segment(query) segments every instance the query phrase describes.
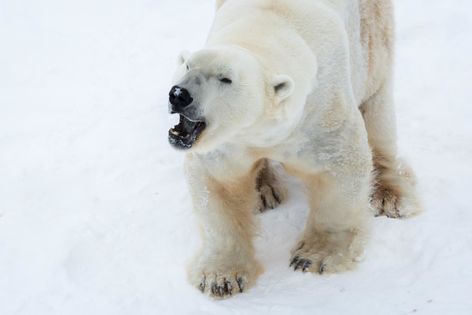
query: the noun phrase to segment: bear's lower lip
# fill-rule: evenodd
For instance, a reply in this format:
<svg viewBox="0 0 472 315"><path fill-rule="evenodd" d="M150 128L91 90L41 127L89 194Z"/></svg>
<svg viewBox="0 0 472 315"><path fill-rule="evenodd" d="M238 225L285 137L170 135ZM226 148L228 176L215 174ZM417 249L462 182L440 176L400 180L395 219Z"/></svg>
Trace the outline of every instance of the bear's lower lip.
<svg viewBox="0 0 472 315"><path fill-rule="evenodd" d="M206 127L206 123L203 121L193 121L180 114L179 124L170 129L168 135L169 143L174 147L178 149L190 149L198 139L199 137Z"/></svg>

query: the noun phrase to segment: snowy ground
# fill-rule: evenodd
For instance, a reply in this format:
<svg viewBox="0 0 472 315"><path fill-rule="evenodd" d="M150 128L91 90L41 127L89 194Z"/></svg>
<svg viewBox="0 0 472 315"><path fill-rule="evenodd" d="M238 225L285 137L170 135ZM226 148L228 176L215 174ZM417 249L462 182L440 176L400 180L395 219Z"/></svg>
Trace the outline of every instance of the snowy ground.
<svg viewBox="0 0 472 315"><path fill-rule="evenodd" d="M395 0L398 28L396 92L401 150L416 170L426 211L422 216L405 221L376 218L373 238L365 261L353 272L326 277L292 272L288 267L289 250L303 225L308 207L297 183L290 181L290 199L281 208L260 216L261 230L257 242L258 256L267 269L253 290L229 300L216 302L205 297L186 283L184 269L185 263L199 244L195 223L181 168L182 155L167 145L167 130L175 118L168 115L166 97L177 53L184 48L196 50L203 43L213 15L213 0L154 0L0 1L0 314L92 314L346 314L472 314L472 194L470 180L472 176L472 5L469 0Z"/></svg>

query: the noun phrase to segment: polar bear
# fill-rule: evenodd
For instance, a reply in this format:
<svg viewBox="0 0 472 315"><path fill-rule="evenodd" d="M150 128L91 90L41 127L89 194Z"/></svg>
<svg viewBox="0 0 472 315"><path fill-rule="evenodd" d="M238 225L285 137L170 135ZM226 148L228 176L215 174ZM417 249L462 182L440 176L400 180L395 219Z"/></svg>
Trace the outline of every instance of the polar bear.
<svg viewBox="0 0 472 315"><path fill-rule="evenodd" d="M189 267L189 281L203 292L217 298L225 298L250 288L263 269L254 256L255 209L273 208L283 201L285 192L270 161L278 161L289 174L299 177L306 186L311 210L304 230L292 251L289 265L298 271L324 274L348 270L354 267L361 256L368 236L372 210L390 217L407 217L419 211L413 174L397 157L395 121L392 93L393 28L391 0L218 0L215 19L205 47L196 53L181 53L174 86L169 93L169 112L180 116L179 124L169 130L169 142L176 148L186 151L185 167L194 208L200 223L203 245Z"/></svg>

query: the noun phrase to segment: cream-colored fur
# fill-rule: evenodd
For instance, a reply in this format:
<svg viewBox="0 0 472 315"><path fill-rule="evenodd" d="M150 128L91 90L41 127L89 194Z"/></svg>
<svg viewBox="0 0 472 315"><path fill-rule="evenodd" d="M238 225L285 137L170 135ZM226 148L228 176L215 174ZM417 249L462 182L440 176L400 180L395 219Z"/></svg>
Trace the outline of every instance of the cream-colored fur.
<svg viewBox="0 0 472 315"><path fill-rule="evenodd" d="M343 271L353 268L362 255L365 242L369 234L370 211L369 198L380 213L395 217L413 214L418 210L412 172L397 161L395 123L391 89L393 26L391 0L219 0L214 23L205 48L193 54L182 54L175 83L191 86L199 102L199 109L208 126L186 158L186 169L194 207L199 219L203 240L202 248L189 266L189 281L203 292L215 297L223 298L242 291L253 285L262 268L255 259L252 241L255 231L254 210L274 207L283 200L285 193L267 159L279 161L289 173L299 177L306 185L311 211L304 230L292 253L290 264L297 270L324 273ZM223 76L231 76L232 85L221 85L217 79Z"/></svg>

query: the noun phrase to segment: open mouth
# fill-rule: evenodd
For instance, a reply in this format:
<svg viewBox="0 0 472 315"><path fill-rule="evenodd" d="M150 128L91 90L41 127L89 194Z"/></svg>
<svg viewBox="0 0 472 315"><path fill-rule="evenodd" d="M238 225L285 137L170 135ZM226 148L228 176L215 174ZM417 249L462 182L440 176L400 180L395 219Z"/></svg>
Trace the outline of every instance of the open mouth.
<svg viewBox="0 0 472 315"><path fill-rule="evenodd" d="M199 137L206 127L206 123L203 121L193 121L180 114L180 119L178 124L169 130L169 143L173 146L178 149L190 149L198 139Z"/></svg>

